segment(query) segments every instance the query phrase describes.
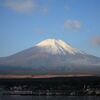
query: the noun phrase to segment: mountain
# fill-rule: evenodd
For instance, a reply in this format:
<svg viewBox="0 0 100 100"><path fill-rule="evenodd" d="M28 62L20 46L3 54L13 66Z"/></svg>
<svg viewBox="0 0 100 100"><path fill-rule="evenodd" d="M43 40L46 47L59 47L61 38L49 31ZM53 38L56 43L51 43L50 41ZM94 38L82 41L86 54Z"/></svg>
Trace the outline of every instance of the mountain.
<svg viewBox="0 0 100 100"><path fill-rule="evenodd" d="M77 49L72 47L68 44L61 40L51 39L47 39L37 44L33 47L22 51L13 55L6 57L1 57L0 60L0 73L3 74L8 74L6 73L15 74L57 74L80 73L92 74L96 74L96 75L100 73L100 58L92 55L87 54Z"/></svg>

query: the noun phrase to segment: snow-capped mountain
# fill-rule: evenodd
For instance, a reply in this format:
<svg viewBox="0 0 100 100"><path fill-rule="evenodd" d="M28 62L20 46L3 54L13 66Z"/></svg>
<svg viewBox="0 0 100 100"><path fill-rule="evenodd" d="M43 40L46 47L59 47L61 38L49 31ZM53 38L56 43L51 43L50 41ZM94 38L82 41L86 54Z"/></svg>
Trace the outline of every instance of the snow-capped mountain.
<svg viewBox="0 0 100 100"><path fill-rule="evenodd" d="M74 48L73 48L69 45L63 41L62 40L48 39L46 40L45 40L36 45L38 47L44 51L51 54L55 54L66 55L67 53L71 54L75 54L78 53L78 50Z"/></svg>
<svg viewBox="0 0 100 100"><path fill-rule="evenodd" d="M0 73L20 73L26 74L24 73L31 74L59 74L76 73L82 73L99 74L100 72L100 58L98 57L93 56L85 53L77 49L72 47L68 44L61 40L51 39L47 39L37 44L33 47L20 52L10 56L2 58L0 58Z"/></svg>

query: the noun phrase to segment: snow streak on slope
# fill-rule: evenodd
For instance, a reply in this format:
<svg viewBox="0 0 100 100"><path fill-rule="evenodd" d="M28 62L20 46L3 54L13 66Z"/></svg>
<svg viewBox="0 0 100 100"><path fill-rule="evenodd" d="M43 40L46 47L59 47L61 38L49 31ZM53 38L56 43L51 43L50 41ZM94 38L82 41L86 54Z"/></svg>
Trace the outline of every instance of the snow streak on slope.
<svg viewBox="0 0 100 100"><path fill-rule="evenodd" d="M37 44L36 46L43 49L43 51L53 54L57 54L64 55L69 53L70 54L76 55L74 54L79 53L80 53L80 51L74 48L73 48L68 44L61 40L49 39L47 39Z"/></svg>

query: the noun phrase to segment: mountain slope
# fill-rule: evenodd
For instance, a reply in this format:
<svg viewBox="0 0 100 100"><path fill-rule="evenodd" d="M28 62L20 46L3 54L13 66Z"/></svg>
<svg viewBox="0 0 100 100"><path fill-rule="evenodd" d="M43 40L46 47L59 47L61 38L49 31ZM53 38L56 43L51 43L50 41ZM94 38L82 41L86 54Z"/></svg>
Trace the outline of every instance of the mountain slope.
<svg viewBox="0 0 100 100"><path fill-rule="evenodd" d="M56 74L56 73L60 74L71 73L88 73L99 74L100 72L100 58L90 55L87 54L80 51L75 48L72 47L68 44L61 40L49 39L47 39L37 44L33 47L25 50L21 52L15 54L11 56L3 58L0 58L0 70L3 72L9 72L10 74L12 69L13 73L20 73L18 72L27 73L46 73L52 73Z"/></svg>

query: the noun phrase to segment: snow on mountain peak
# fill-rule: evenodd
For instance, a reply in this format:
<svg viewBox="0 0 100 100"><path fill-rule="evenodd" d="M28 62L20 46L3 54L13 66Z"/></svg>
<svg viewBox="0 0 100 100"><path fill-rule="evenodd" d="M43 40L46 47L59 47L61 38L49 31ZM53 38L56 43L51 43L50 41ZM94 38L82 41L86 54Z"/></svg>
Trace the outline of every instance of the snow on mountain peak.
<svg viewBox="0 0 100 100"><path fill-rule="evenodd" d="M61 40L51 39L47 39L45 40L44 40L36 45L36 46L40 48L44 51L48 52L49 53L56 54L60 54L64 55L68 53L71 54L75 55L75 54L79 52L78 50L72 47L68 44Z"/></svg>

